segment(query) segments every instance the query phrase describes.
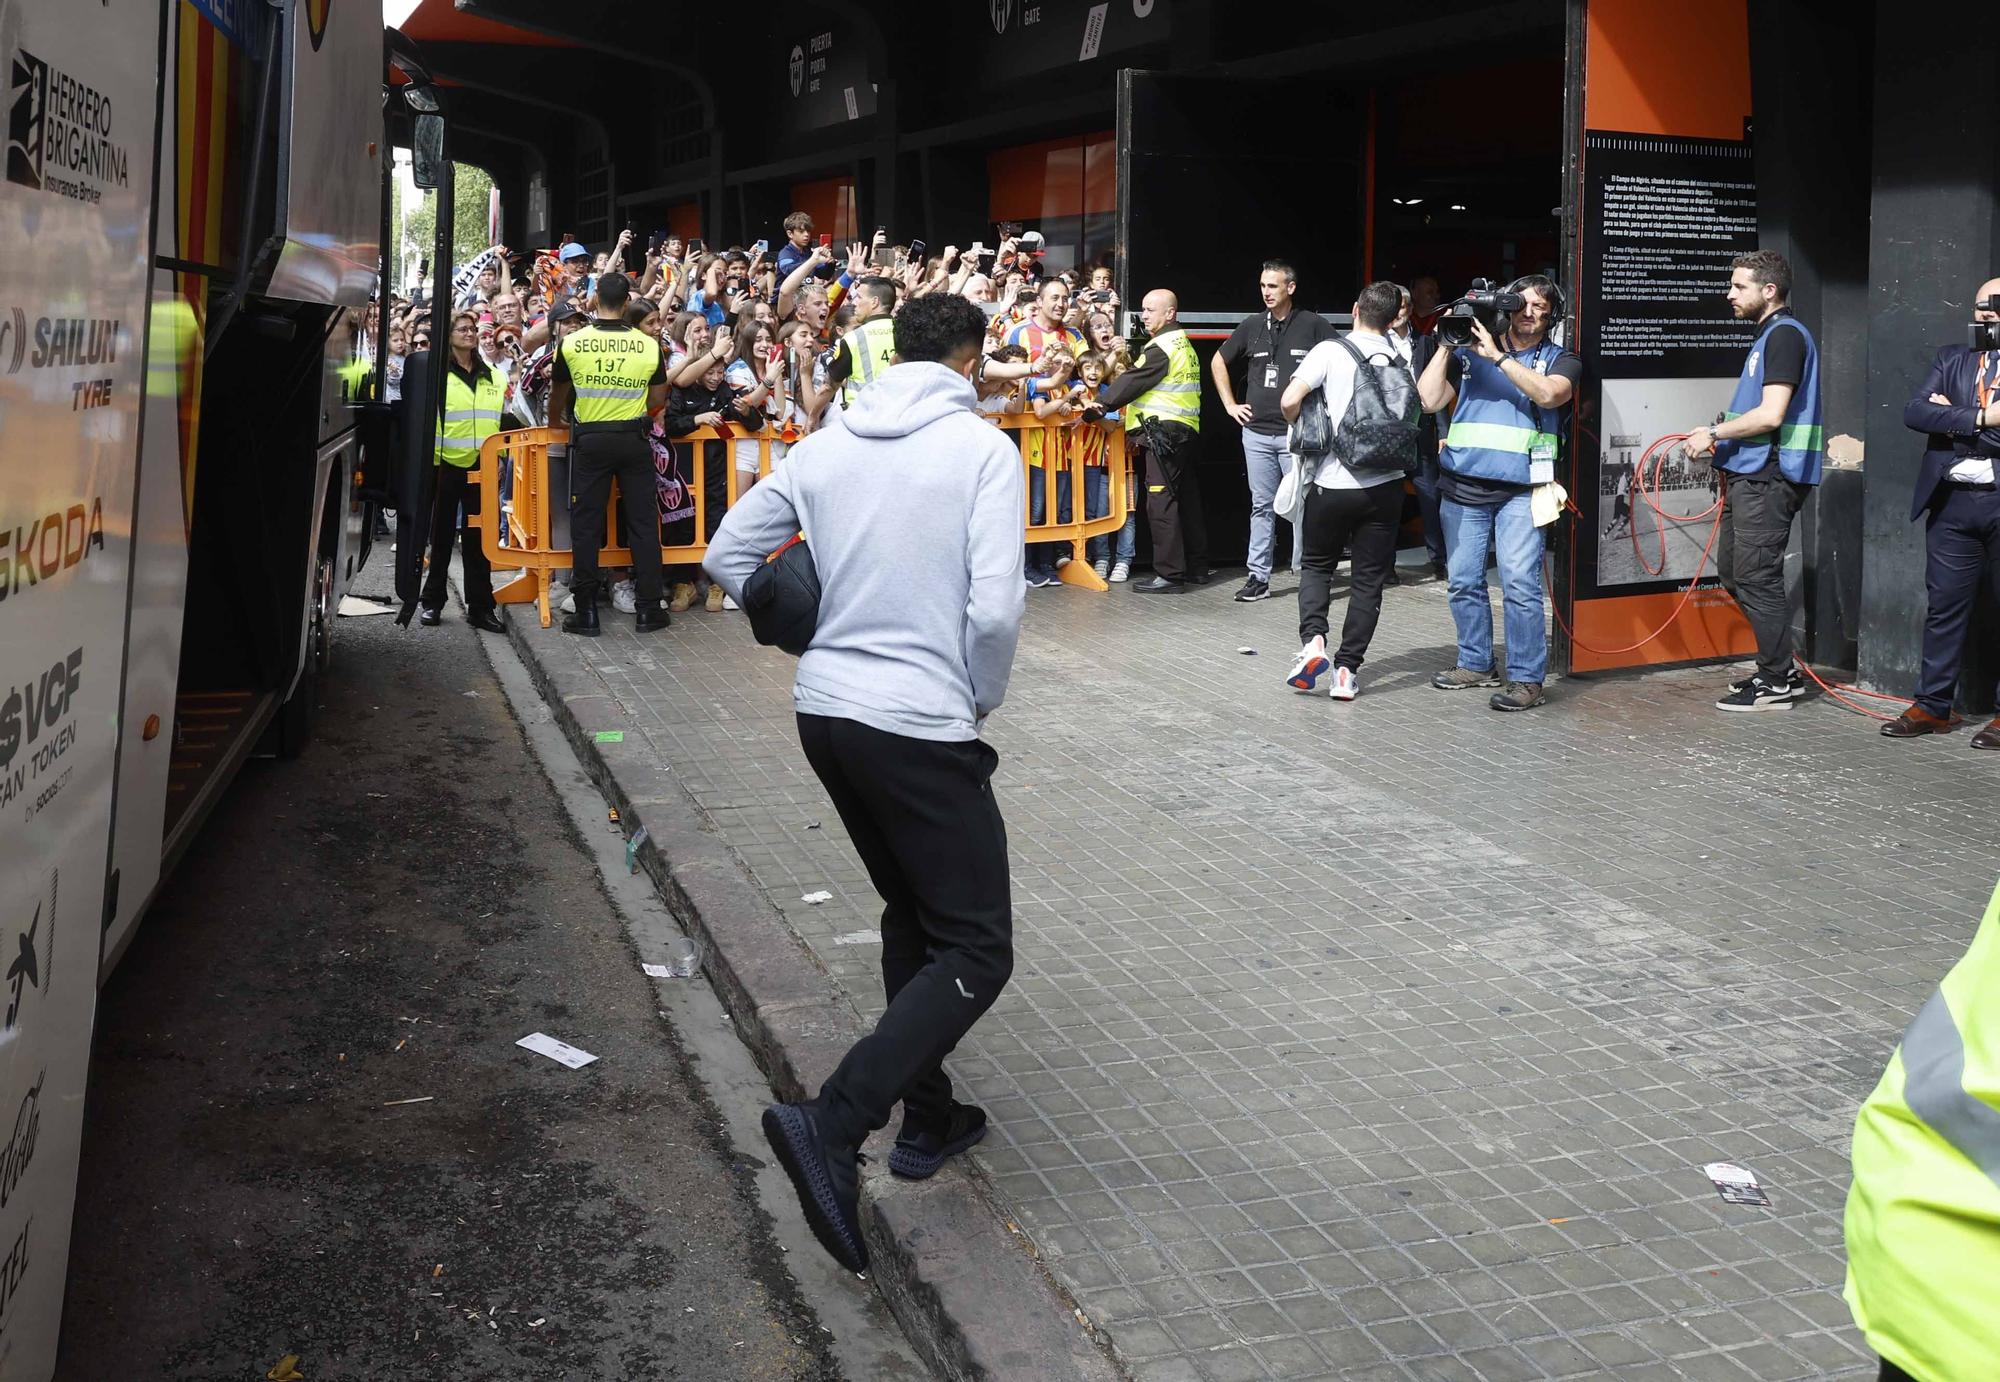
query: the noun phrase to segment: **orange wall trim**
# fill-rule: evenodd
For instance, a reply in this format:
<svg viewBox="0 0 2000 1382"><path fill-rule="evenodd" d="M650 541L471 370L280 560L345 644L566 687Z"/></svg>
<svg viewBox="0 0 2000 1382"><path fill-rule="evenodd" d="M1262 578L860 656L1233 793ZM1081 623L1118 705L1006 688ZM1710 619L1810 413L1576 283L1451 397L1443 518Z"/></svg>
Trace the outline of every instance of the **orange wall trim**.
<svg viewBox="0 0 2000 1382"><path fill-rule="evenodd" d="M1719 588L1697 590L1677 618L1672 617L1681 597L1679 591L1578 601L1572 612L1571 671L1581 672L1706 660L1726 660L1752 655L1757 650L1754 633L1730 596ZM1666 624L1660 636L1633 651L1611 654L1594 653L1583 645L1607 649L1625 648Z"/></svg>
<svg viewBox="0 0 2000 1382"><path fill-rule="evenodd" d="M837 246L844 246L860 237L856 222L855 185L850 177L836 177L811 182L794 184L791 189L791 209L805 212L814 218L816 235L831 234Z"/></svg>
<svg viewBox="0 0 2000 1382"><path fill-rule="evenodd" d="M1669 5L1653 0L1587 0L1586 129L1739 140L1751 111L1751 95L1747 0L1676 0Z"/></svg>
<svg viewBox="0 0 2000 1382"><path fill-rule="evenodd" d="M1117 211L1115 132L1106 131L997 150L988 155L990 215L994 220L1031 221Z"/></svg>

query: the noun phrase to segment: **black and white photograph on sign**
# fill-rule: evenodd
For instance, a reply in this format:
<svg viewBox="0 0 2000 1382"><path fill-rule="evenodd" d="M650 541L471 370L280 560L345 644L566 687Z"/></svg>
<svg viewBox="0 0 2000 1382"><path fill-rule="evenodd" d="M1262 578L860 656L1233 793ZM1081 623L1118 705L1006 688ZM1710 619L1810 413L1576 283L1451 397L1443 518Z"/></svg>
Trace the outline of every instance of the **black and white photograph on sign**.
<svg viewBox="0 0 2000 1382"><path fill-rule="evenodd" d="M1721 497L1717 475L1706 461L1688 461L1679 445L1665 440L1699 420L1711 419L1734 385L1730 379L1615 379L1602 383L1603 409L1597 492L1597 586L1603 588L1686 580L1716 574L1712 550L1704 557Z"/></svg>

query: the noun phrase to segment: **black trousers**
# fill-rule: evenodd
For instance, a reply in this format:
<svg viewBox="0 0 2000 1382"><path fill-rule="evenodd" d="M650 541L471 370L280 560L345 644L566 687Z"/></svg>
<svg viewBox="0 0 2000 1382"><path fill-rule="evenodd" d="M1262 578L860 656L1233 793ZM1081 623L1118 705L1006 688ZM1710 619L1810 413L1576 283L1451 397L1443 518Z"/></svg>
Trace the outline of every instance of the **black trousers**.
<svg viewBox="0 0 2000 1382"><path fill-rule="evenodd" d="M1995 598L2000 601L2000 490L1940 489L1926 520L1927 559L1926 580L1928 598L1921 669L1914 698L1923 709L1941 717L1950 714L1981 579L1989 581Z"/></svg>
<svg viewBox="0 0 2000 1382"><path fill-rule="evenodd" d="M1793 675L1794 656L1789 603L1782 569L1793 521L1812 488L1774 475L1756 478L1730 476L1725 482L1723 519L1714 554L1721 583L1737 603L1756 635L1758 673L1768 681L1784 681Z"/></svg>
<svg viewBox="0 0 2000 1382"><path fill-rule="evenodd" d="M688 453L693 446L701 449L698 463L702 468L703 503L699 514L665 525L662 538L667 546L682 546L694 543L698 518L702 543L711 543L728 508L728 477L733 465L730 442L717 440L675 444L676 463L691 482L692 472ZM669 573L675 581L695 583L704 577L699 561L674 565Z"/></svg>
<svg viewBox="0 0 2000 1382"><path fill-rule="evenodd" d="M1328 489L1315 484L1308 489L1301 527L1303 550L1299 603L1301 643L1327 635L1332 576L1343 554L1352 555L1351 581L1341 643L1334 659L1335 665L1358 671L1378 623L1384 586L1394 563L1403 496L1401 479L1362 489Z"/></svg>
<svg viewBox="0 0 2000 1382"><path fill-rule="evenodd" d="M442 462L435 467L436 479L429 535L429 567L423 583L420 603L427 609L442 610L448 595L447 577L454 536L459 540L466 604L470 613L492 612L496 605L489 562L481 545L481 532L468 525L459 524L460 507L468 517L480 513L480 489L470 481L471 470Z"/></svg>
<svg viewBox="0 0 2000 1382"><path fill-rule="evenodd" d="M605 541L606 515L612 478L617 478L621 496L620 509L627 545L630 549L638 603L657 606L662 596L662 561L655 467L647 437L638 432L596 432L575 436L570 443L570 520L574 590L596 590L600 581L599 557Z"/></svg>
<svg viewBox="0 0 2000 1382"><path fill-rule="evenodd" d="M1433 566L1441 566L1447 562L1441 515L1440 469L1434 437L1427 434L1420 438L1420 451L1423 458L1420 472L1412 478L1417 494L1426 547Z"/></svg>
<svg viewBox="0 0 2000 1382"><path fill-rule="evenodd" d="M1197 431L1177 423L1155 424L1177 443L1164 452L1145 445L1144 482L1154 570L1163 579L1178 581L1204 578L1208 568L1205 524L1198 479L1194 469L1199 449Z"/></svg>
<svg viewBox="0 0 2000 1382"><path fill-rule="evenodd" d="M990 785L998 754L983 741L939 742L894 735L850 720L799 714L799 732L806 757L831 798L884 904L882 968L888 1007L872 1032L853 1045L819 1092L822 1115L833 1141L855 1146L888 1121L899 1099L909 1121L941 1128L949 1112L953 1091L941 1063L997 997L1013 971L1011 900L1004 824Z"/></svg>

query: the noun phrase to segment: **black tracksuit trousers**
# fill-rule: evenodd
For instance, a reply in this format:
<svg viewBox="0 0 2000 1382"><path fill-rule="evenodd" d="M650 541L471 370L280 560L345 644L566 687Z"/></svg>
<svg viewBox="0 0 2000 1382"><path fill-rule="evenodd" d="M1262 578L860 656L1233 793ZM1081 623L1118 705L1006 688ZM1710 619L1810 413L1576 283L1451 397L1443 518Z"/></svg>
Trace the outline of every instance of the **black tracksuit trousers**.
<svg viewBox="0 0 2000 1382"><path fill-rule="evenodd" d="M1011 900L1004 824L990 785L998 754L983 741L941 742L894 735L848 719L798 715L801 743L882 898L882 968L888 1007L872 1031L853 1046L819 1090L820 1117L830 1142L856 1147L887 1122L900 1099L911 1122L943 1129L953 1092L941 1064L1006 985L1013 967Z"/></svg>

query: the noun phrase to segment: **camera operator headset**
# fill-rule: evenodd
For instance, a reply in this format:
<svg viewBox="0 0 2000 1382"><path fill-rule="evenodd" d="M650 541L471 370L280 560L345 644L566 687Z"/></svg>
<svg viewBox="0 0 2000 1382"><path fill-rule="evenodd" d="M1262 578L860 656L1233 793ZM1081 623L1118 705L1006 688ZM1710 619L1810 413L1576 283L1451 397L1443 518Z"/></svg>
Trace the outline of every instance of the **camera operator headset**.
<svg viewBox="0 0 2000 1382"><path fill-rule="evenodd" d="M1527 710L1542 703L1548 652L1541 572L1546 538L1533 513L1533 491L1555 481L1562 418L1581 378L1581 360L1547 338L1564 307L1559 288L1546 276L1530 275L1497 292L1486 280L1475 280L1467 295L1448 305L1438 323L1439 346L1417 383L1426 412L1452 411L1440 457L1440 514L1445 536L1451 605L1458 636L1458 663L1432 680L1439 690L1502 686L1493 658L1492 613L1485 573L1489 554L1497 551L1505 611L1507 667L1504 688L1488 702L1497 710Z"/></svg>

